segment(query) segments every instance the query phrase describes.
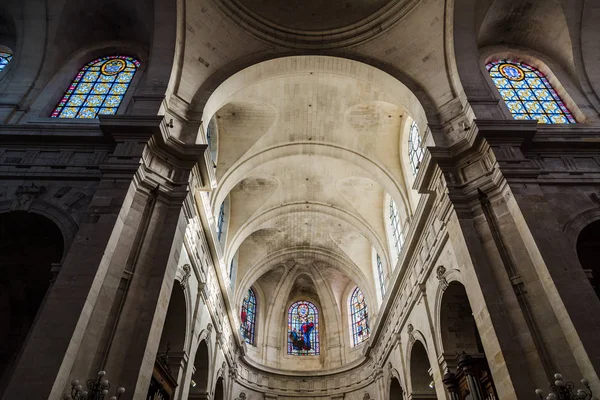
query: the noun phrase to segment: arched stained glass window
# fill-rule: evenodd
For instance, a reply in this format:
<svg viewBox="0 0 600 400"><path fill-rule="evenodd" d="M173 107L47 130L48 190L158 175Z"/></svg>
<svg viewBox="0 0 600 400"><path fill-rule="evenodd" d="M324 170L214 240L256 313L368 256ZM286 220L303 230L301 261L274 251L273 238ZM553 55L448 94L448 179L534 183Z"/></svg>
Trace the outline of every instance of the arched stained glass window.
<svg viewBox="0 0 600 400"><path fill-rule="evenodd" d="M140 64L135 58L123 56L108 56L93 61L85 65L78 73L52 113L50 117L65 118L97 118L99 114L110 115L115 114Z"/></svg>
<svg viewBox="0 0 600 400"><path fill-rule="evenodd" d="M287 353L291 355L320 355L318 316L318 311L315 305L308 301L297 301L291 305L288 311L288 349Z"/></svg>
<svg viewBox="0 0 600 400"><path fill-rule="evenodd" d="M255 334L256 312L257 303L256 298L254 291L250 288L247 292L242 304L241 313L241 324L240 328L242 336L246 342L252 345L255 345Z"/></svg>
<svg viewBox="0 0 600 400"><path fill-rule="evenodd" d="M381 294L382 297L386 296L385 295L385 280L382 262L380 257L377 253L376 259L378 276Z"/></svg>
<svg viewBox="0 0 600 400"><path fill-rule="evenodd" d="M396 254L399 258L404 242L404 237L400 221L400 217L396 203L390 198L390 223L393 242Z"/></svg>
<svg viewBox="0 0 600 400"><path fill-rule="evenodd" d="M409 159L413 174L415 176L417 172L424 155L424 149L422 148L421 137L416 122L412 121L409 134Z"/></svg>
<svg viewBox="0 0 600 400"><path fill-rule="evenodd" d="M368 313L366 301L362 292L357 286L350 297L350 312L352 333L354 346L355 346L363 342L369 338L370 331L368 319Z"/></svg>
<svg viewBox="0 0 600 400"><path fill-rule="evenodd" d="M0 71L2 71L8 64L12 59L12 54L5 52L0 52Z"/></svg>
<svg viewBox="0 0 600 400"><path fill-rule="evenodd" d="M520 120L537 120L541 123L556 124L577 123L572 114L543 73L528 64L511 60L499 60L488 63L486 67L491 77L514 118Z"/></svg>

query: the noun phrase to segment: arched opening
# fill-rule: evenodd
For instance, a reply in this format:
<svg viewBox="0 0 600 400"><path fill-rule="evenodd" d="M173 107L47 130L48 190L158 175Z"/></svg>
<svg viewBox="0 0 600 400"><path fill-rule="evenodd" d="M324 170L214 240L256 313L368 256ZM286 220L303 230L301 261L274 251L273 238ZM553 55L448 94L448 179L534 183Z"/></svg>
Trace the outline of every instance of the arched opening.
<svg viewBox="0 0 600 400"><path fill-rule="evenodd" d="M209 351L206 340L202 340L199 345L196 354L194 361L194 372L192 376L192 381L189 396L190 399L197 398L202 395L206 395L208 388L209 366L210 366Z"/></svg>
<svg viewBox="0 0 600 400"><path fill-rule="evenodd" d="M401 386L400 383L396 377L392 377L390 388L390 400L402 400L403 398L403 391Z"/></svg>
<svg viewBox="0 0 600 400"><path fill-rule="evenodd" d="M576 248L579 260L597 296L600 300L600 263L598 263L598 255L600 251L600 219L590 224L583 229L579 235Z"/></svg>
<svg viewBox="0 0 600 400"><path fill-rule="evenodd" d="M223 378L219 377L216 383L214 395L214 400L223 400L224 398L224 391Z"/></svg>
<svg viewBox="0 0 600 400"><path fill-rule="evenodd" d="M40 215L24 212L0 213L0 378L0 394L7 380L30 330L52 280L52 264L60 262L63 255L64 245L61 230L50 220Z"/></svg>
<svg viewBox="0 0 600 400"><path fill-rule="evenodd" d="M411 381L412 399L425 399L430 398L435 394L435 390L431 384L432 380L429 370L430 370L430 365L425 347L420 341L416 341L412 348L410 360L410 373Z"/></svg>
<svg viewBox="0 0 600 400"><path fill-rule="evenodd" d="M178 383L183 375L182 364L185 348L185 335L187 330L186 315L186 302L183 290L179 283L175 282L172 291L160 341L154 372L154 378L161 384L164 391L173 395Z"/></svg>
<svg viewBox="0 0 600 400"><path fill-rule="evenodd" d="M457 383L461 398L466 398L470 392L467 374L471 374L474 382L478 385L481 391L493 398L497 398L496 392L491 374L471 309L465 287L458 282L451 282L442 297L440 320L440 328L444 355L449 355L456 360L447 360L452 364L458 365L456 373L456 381L451 383Z"/></svg>

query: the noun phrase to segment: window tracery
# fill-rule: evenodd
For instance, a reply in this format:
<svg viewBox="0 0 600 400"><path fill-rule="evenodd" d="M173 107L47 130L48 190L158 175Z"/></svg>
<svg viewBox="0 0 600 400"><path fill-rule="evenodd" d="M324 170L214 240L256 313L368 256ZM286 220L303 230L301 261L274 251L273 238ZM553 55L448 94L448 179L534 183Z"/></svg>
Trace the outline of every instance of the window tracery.
<svg viewBox="0 0 600 400"><path fill-rule="evenodd" d="M382 262L380 257L377 253L376 258L377 270L378 274L380 289L382 299L385 295L385 280Z"/></svg>
<svg viewBox="0 0 600 400"><path fill-rule="evenodd" d="M541 123L556 124L577 123L571 112L543 73L535 68L525 63L512 60L498 60L490 62L486 66L489 74L514 118L518 120L536 120Z"/></svg>
<svg viewBox="0 0 600 400"><path fill-rule="evenodd" d="M139 61L131 57L121 56L107 56L90 62L81 68L52 113L50 117L61 118L78 118L87 119L96 118L100 115L111 115L116 113L135 74L140 65Z"/></svg>
<svg viewBox="0 0 600 400"><path fill-rule="evenodd" d="M0 71L2 71L9 63L12 59L13 55L7 52L0 52Z"/></svg>
<svg viewBox="0 0 600 400"><path fill-rule="evenodd" d="M223 202L220 207L220 208L217 220L217 238L220 243L221 239L223 232L224 227L225 211L225 202Z"/></svg>
<svg viewBox="0 0 600 400"><path fill-rule="evenodd" d="M390 211L390 224L393 242L394 247L395 251L397 257L399 257L404 243L404 235L402 229L399 212L396 203L391 198L389 203Z"/></svg>
<svg viewBox="0 0 600 400"><path fill-rule="evenodd" d="M409 135L409 148L408 150L409 160L412 170L413 175L416 175L417 172L424 155L424 150L422 146L420 133L417 124L413 121L410 128Z"/></svg>
<svg viewBox="0 0 600 400"><path fill-rule="evenodd" d="M309 301L297 301L291 305L288 311L288 349L287 354L300 356L305 355L320 355L318 316L318 311L315 305Z"/></svg>
<svg viewBox="0 0 600 400"><path fill-rule="evenodd" d="M249 288L243 301L241 311L241 324L240 328L242 336L247 343L251 345L255 345L255 334L256 312L257 305L256 296L252 288Z"/></svg>
<svg viewBox="0 0 600 400"><path fill-rule="evenodd" d="M370 329L368 319L368 313L366 301L362 292L357 286L350 297L350 311L352 332L354 347L368 339L370 334Z"/></svg>

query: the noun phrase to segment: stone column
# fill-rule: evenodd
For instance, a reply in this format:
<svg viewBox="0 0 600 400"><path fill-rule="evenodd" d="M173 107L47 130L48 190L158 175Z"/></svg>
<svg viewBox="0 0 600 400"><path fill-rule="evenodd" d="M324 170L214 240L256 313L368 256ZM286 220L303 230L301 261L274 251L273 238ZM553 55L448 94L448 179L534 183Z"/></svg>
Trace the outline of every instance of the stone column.
<svg viewBox="0 0 600 400"><path fill-rule="evenodd" d="M155 134L149 142L144 158L144 163L137 172L134 184L139 201L146 204L141 215L141 222L127 260L128 271L123 271L129 276L124 292L119 300L119 307L112 326L111 338L105 352L105 368L114 378L115 383L128 389L123 399L146 399L147 393L168 307L177 268L179 249L183 240L183 234L177 227L183 201L187 195L187 185L191 168L200 160L206 146L186 146L173 140L163 138L165 127L161 126L161 135Z"/></svg>
<svg viewBox="0 0 600 400"><path fill-rule="evenodd" d="M596 140L587 140L598 137L598 129L579 125L564 127L552 127L552 131L542 131L540 126L526 134L506 127L511 124L495 124L488 121L480 121L480 131L493 151L498 166L509 185L514 198L511 204L519 232L532 259L531 265L539 281L537 290L544 292L543 296L535 296L536 307L541 308L542 299L550 305L545 308L553 314L554 322L541 331L553 336L548 346L553 369L548 378L558 369L575 381L582 375L600 385L600 304L579 262L575 249L576 236L579 232L565 230L570 221L590 210L599 209L600 203L595 200L600 189L600 181L597 177L600 172L597 162L587 162L599 158L600 146ZM558 137L560 141L560 154L556 153Z"/></svg>
<svg viewBox="0 0 600 400"><path fill-rule="evenodd" d="M26 398L45 398L60 399L68 388L71 379L85 380L94 376L99 369L106 370L113 387L122 386L128 388L122 399L145 398L148 389L176 269L176 261L169 264L182 202L186 195L189 171L201 156L206 146L188 146L168 136L168 129L160 117L111 116L100 120L104 133L115 138L115 149L102 168L103 178L57 278L48 296L10 384L3 399Z"/></svg>
<svg viewBox="0 0 600 400"><path fill-rule="evenodd" d="M130 129L116 129L106 134L106 140L114 142L114 149L101 166L102 178L60 270L39 311L37 319L30 331L29 337L3 396L4 400L23 398L30 399L61 398L73 363L94 306L101 293L102 282L107 272L107 262L115 248L119 239L127 231L122 221L130 206L125 200L134 174L138 169L143 151L156 123L147 124L141 123ZM87 376L80 379L92 378Z"/></svg>

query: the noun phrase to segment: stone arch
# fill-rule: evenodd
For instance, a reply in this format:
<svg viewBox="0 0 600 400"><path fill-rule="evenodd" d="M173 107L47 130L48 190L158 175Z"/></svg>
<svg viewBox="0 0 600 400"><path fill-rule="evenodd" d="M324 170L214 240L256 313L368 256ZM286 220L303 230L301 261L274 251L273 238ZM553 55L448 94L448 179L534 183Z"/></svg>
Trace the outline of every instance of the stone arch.
<svg viewBox="0 0 600 400"><path fill-rule="evenodd" d="M213 398L215 400L224 400L225 391L224 388L224 381L223 377L220 376L217 380L215 386Z"/></svg>
<svg viewBox="0 0 600 400"><path fill-rule="evenodd" d="M178 280L173 286L170 298L162 334L159 346L159 352L166 352L169 346L169 353L180 353L185 351L186 347L186 335L188 323L187 320L187 303L185 294L181 285Z"/></svg>
<svg viewBox="0 0 600 400"><path fill-rule="evenodd" d="M398 377L397 377L393 375L390 380L389 397L390 400L403 400L403 395L404 393Z"/></svg>
<svg viewBox="0 0 600 400"><path fill-rule="evenodd" d="M24 344L38 312L41 307L55 272L54 268L59 264L63 257L65 247L61 230L52 220L39 214L22 211L15 211L7 213L0 213L0 252L2 260L0 267L0 393L10 377L11 366L16 363L20 350Z"/></svg>
<svg viewBox="0 0 600 400"><path fill-rule="evenodd" d="M389 79L393 80L395 85L399 84L408 91L420 105L421 109L419 120L424 123L437 124L439 110L434 99L426 92L421 83L415 81L409 75L388 63L384 63L375 59L358 55L345 54L341 58L339 53L334 51L321 51L319 55L303 54L297 51L289 51L276 54L259 54L236 62L222 68L218 72L207 79L198 89L191 102L193 112L203 112L203 121L206 125L214 113L220 106L209 105L213 95L222 85L241 73L245 73L254 68L251 72L260 74L262 69L266 66L278 63L287 62L292 59L311 59L317 62L325 64L327 60L339 60L343 63L342 70L355 72L371 79L381 79L388 82L383 84L389 86ZM283 73L286 72L281 68L275 68ZM375 71L375 75L366 71ZM242 79L248 81L246 77ZM237 90L232 87L232 91Z"/></svg>
<svg viewBox="0 0 600 400"><path fill-rule="evenodd" d="M452 281L447 287L442 296L439 311L439 315L440 321L439 328L443 353L448 354L453 354L465 352L471 355L476 355L484 352L482 347L477 329L465 288L460 282Z"/></svg>
<svg viewBox="0 0 600 400"><path fill-rule="evenodd" d="M361 217L346 210L328 205L317 203L308 203L304 202L300 203L282 205L266 210L259 214L254 216L242 225L233 236L226 251L225 259L228 260L235 256L246 239L258 230L265 224L272 220L290 212L300 213L318 213L326 217L338 220L352 227L366 238L377 251L385 265L390 265L389 258L389 253L375 230ZM305 207L312 207L307 211Z"/></svg>
<svg viewBox="0 0 600 400"><path fill-rule="evenodd" d="M189 392L190 396L195 395L207 394L210 374L210 352L206 337L199 342L194 359L194 371L192 377L193 384Z"/></svg>
<svg viewBox="0 0 600 400"><path fill-rule="evenodd" d="M595 220L584 227L577 237L576 249L580 264L584 270L589 281L597 297L600 299L600 265L598 262L598 254L600 254L600 220Z"/></svg>
<svg viewBox="0 0 600 400"><path fill-rule="evenodd" d="M409 366L410 385L412 398L417 399L421 397L435 394L435 390L429 385L433 378L430 374L431 365L430 364L425 344L419 340L415 340L410 349Z"/></svg>

